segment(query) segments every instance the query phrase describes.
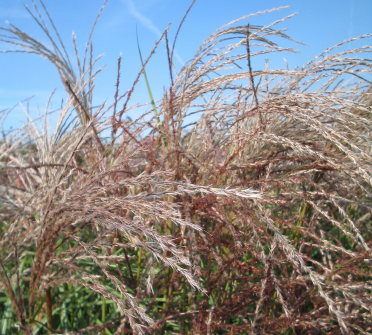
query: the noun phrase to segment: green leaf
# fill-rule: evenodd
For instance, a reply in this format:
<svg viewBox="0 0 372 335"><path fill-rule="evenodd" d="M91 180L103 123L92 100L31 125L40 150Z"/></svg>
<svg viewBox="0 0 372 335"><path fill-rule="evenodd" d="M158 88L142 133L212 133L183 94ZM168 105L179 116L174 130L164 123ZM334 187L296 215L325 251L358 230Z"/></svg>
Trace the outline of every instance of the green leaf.
<svg viewBox="0 0 372 335"><path fill-rule="evenodd" d="M160 120L158 116L158 114L155 103L153 97L151 89L149 83L145 69L144 67L143 69L143 73L145 80L147 88L147 89L150 99L154 112L155 116L156 116L159 123L160 125ZM144 66L144 65L140 47L139 43L138 34L138 30L136 26L136 31L137 43L139 54L142 66L143 68Z"/></svg>

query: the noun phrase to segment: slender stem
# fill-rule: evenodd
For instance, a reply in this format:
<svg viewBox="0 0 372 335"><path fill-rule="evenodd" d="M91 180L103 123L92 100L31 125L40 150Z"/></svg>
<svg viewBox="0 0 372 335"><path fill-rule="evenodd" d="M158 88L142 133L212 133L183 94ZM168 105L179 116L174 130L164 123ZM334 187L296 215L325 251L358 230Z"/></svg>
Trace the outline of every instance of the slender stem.
<svg viewBox="0 0 372 335"><path fill-rule="evenodd" d="M101 319L102 323L105 323L106 319L106 303L105 299L106 300L104 296L101 297L102 303L102 317Z"/></svg>
<svg viewBox="0 0 372 335"><path fill-rule="evenodd" d="M136 288L136 282L135 282L131 266L129 260L128 256L124 247L123 249L126 260L127 265L129 270L130 275L132 284L132 289L135 290Z"/></svg>
<svg viewBox="0 0 372 335"><path fill-rule="evenodd" d="M250 25L248 24L247 28L246 41L247 53L248 67L249 69L250 77L252 88L254 95L256 106L258 109L259 105L257 95L257 93L254 82L253 73L251 65L251 58L249 40L249 31ZM261 112L259 111L260 124L262 125L263 123Z"/></svg>
<svg viewBox="0 0 372 335"><path fill-rule="evenodd" d="M138 260L137 277L137 287L139 284L140 279L141 267L142 253L142 249L140 248L139 247L138 254Z"/></svg>
<svg viewBox="0 0 372 335"><path fill-rule="evenodd" d="M49 329L53 329L54 327L53 328L52 310L52 297L51 288L47 288L49 289L46 289L46 310L47 322L47 326ZM52 332L50 331L49 331L50 333Z"/></svg>

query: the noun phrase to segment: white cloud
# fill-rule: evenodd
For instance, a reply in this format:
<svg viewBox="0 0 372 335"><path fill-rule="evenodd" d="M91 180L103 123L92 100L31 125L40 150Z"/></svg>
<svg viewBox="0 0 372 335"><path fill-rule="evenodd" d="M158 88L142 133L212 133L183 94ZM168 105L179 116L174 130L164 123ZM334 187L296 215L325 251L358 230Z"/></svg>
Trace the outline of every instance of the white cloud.
<svg viewBox="0 0 372 335"><path fill-rule="evenodd" d="M133 16L144 26L155 33L156 35L161 36L161 32L160 31L152 22L152 21L143 15L136 9L132 0L126 0L126 3L130 14Z"/></svg>
<svg viewBox="0 0 372 335"><path fill-rule="evenodd" d="M159 37L162 35L162 32L154 25L152 21L137 10L134 4L133 0L122 0L127 6L128 9L130 14L134 17L145 27L150 30L154 33ZM178 51L174 50L174 55L178 62L183 66L185 63L177 52Z"/></svg>

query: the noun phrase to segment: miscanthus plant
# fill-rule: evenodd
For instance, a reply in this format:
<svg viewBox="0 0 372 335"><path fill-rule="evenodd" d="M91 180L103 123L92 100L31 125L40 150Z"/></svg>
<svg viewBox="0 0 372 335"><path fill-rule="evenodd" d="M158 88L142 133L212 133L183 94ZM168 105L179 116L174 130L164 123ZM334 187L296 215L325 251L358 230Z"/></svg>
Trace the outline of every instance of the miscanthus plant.
<svg viewBox="0 0 372 335"><path fill-rule="evenodd" d="M8 134L4 128L0 146L0 333L45 334L49 333L84 334L372 334L371 214L372 170L371 134L372 130L369 35L351 39L327 50L301 68L271 69L269 61L262 69L253 68L250 60L263 54L268 58L284 51L296 51L273 42L279 39L294 41L276 26L293 15L267 26L249 26L249 15L227 24L209 37L185 66L176 73L172 62L174 46L169 45L166 30L147 59L141 60L143 65L133 86L124 92L119 89L121 58L118 63L115 104L94 109L92 104L96 61L93 57L91 35L81 59L75 44L78 69L74 69L62 41L42 1L43 15L36 4L30 13L49 39L49 47L12 25L2 29L1 42L11 44L16 49L4 51L32 53L42 56L55 65L68 94L68 100L61 109L56 129L52 133L47 124L48 106L43 120L32 120L16 132ZM126 112L139 106L131 101L131 96L155 50L164 38L172 83L157 104L152 98L147 111L133 121L126 119ZM364 39L367 46L354 49L341 47L358 39ZM111 132L110 141L102 141L102 131ZM194 124L188 124L190 115L198 115Z"/></svg>

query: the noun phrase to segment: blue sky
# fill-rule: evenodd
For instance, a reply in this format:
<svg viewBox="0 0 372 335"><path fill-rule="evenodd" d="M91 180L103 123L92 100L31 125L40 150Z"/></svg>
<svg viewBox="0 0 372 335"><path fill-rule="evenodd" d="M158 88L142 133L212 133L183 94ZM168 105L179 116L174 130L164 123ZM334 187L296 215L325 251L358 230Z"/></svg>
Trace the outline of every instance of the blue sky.
<svg viewBox="0 0 372 335"><path fill-rule="evenodd" d="M247 24L265 25L293 13L299 14L277 27L286 28L290 36L306 44L306 46L298 45L292 43L287 45L300 51L300 54L273 54L270 59L270 66L276 68L285 67L284 56L292 68L303 65L327 48L344 40L368 33L372 33L372 0L310 0L197 0L182 29L177 42L175 64L177 68L182 67L183 63L191 59L202 42L219 27L233 20L248 14L289 4L290 8L252 18L242 22ZM170 22L169 40L172 42L179 23L191 2L190 0L110 0L99 21L93 36L94 55L106 54L98 64L107 66L96 79L95 103L112 102L115 91L117 71L117 59L122 53L121 93L129 89L141 67L136 42L136 25L137 21L142 54L146 58L160 35ZM56 90L53 100L53 108L59 107L62 99L66 99L67 95L61 84L56 69L46 60L34 55L14 54L4 54L0 53L0 110L6 109L29 97L34 96L30 103L30 110L33 117L38 115L38 107L42 114L51 91ZM83 53L92 25L98 12L104 1L100 0L44 0L46 5L69 51L73 54L71 35L73 30L76 34L80 53ZM0 26L5 27L8 21L43 42L47 42L46 37L23 7L23 3L32 8L31 0L0 0ZM164 89L169 83L169 74L164 42L162 43L146 69L155 99L160 99ZM5 127L18 128L27 118L18 106L4 123ZM132 100L132 104L148 102L148 96L143 78L135 91ZM10 50L9 46L0 43L0 50ZM361 46L369 41L363 40L352 46Z"/></svg>

